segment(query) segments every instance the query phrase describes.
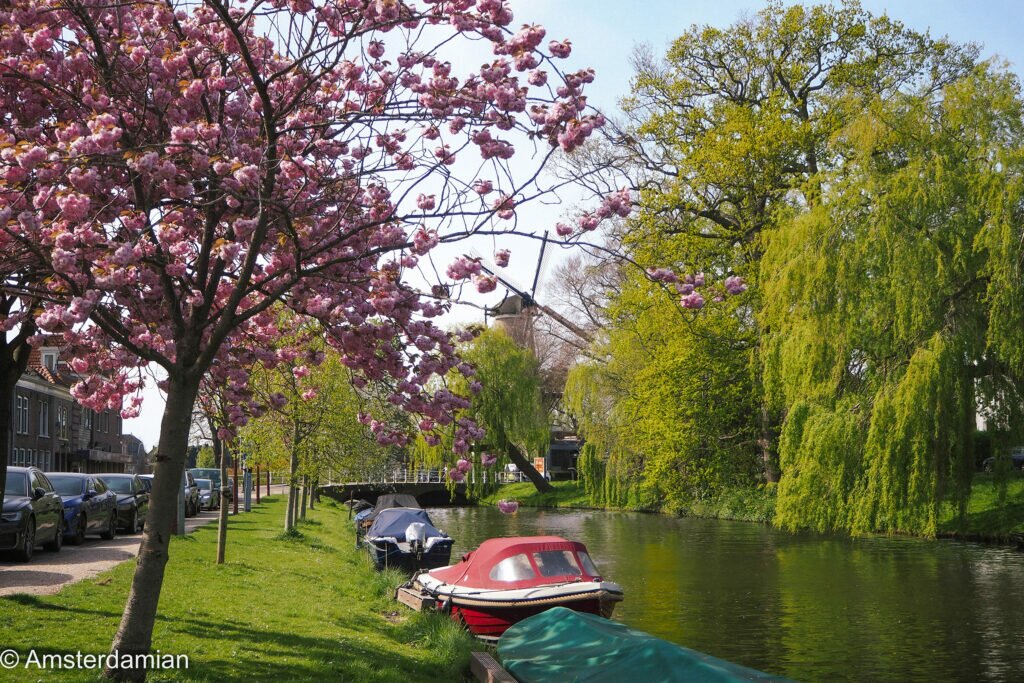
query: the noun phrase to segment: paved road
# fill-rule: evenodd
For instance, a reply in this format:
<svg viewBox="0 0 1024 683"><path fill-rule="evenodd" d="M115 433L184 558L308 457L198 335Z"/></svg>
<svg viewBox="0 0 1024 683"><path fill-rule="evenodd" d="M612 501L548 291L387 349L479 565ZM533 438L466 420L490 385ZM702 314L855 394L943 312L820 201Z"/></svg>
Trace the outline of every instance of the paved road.
<svg viewBox="0 0 1024 683"><path fill-rule="evenodd" d="M38 548L31 562L25 563L10 560L6 558L0 559L0 596L21 593L40 595L57 593L66 585L94 576L136 556L142 539L142 534L119 534L115 539L108 541L89 536L81 547L66 545L56 554ZM207 511L186 520L186 530L190 532L199 526L217 521L218 511Z"/></svg>

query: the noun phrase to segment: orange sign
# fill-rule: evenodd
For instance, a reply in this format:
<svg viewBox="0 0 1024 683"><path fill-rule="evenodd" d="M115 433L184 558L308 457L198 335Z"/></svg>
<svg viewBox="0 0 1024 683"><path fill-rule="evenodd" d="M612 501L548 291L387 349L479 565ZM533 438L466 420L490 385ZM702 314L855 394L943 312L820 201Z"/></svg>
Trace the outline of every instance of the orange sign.
<svg viewBox="0 0 1024 683"><path fill-rule="evenodd" d="M538 473L542 475L545 473L545 457L535 457L534 462L534 466Z"/></svg>

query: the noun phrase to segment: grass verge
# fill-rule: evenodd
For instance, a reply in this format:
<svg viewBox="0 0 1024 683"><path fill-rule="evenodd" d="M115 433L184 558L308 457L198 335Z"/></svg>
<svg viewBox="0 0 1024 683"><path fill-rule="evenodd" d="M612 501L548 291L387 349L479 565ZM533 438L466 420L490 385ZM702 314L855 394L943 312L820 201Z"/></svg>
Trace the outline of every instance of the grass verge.
<svg viewBox="0 0 1024 683"><path fill-rule="evenodd" d="M231 518L226 564L216 566L216 525L203 526L188 537L173 539L153 639L153 649L165 654L188 654L190 669L151 672L150 681L339 681L401 683L463 680L474 641L456 623L438 614L415 614L391 599L395 587L406 579L397 573L376 573L363 551L356 549L347 509L325 500L286 538L280 531L284 515L283 499L266 499L251 512ZM118 626L136 562L132 560L96 577L70 586L55 596L18 595L0 598L0 647L20 651L24 663L30 648L41 654L106 653ZM57 679L75 681L97 681L97 672L0 671L0 680Z"/></svg>

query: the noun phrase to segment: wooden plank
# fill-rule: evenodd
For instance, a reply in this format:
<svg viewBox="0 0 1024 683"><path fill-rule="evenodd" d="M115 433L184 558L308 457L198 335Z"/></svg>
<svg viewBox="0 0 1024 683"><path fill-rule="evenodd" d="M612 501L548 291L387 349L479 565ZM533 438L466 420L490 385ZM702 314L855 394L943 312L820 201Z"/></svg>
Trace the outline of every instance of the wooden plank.
<svg viewBox="0 0 1024 683"><path fill-rule="evenodd" d="M472 673L478 681L486 683L517 683L516 679L497 662L493 656L485 652L473 652L471 655L470 668Z"/></svg>
<svg viewBox="0 0 1024 683"><path fill-rule="evenodd" d="M433 609L435 605L435 600L431 597L406 587L399 587L396 592L396 599L403 604L417 611L422 611L425 609Z"/></svg>

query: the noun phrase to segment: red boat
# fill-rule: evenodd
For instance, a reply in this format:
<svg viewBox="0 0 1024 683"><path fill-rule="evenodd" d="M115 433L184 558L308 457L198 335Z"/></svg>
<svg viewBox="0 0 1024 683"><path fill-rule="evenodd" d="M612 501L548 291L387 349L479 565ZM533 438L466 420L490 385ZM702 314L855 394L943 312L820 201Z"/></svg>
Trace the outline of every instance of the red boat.
<svg viewBox="0 0 1024 683"><path fill-rule="evenodd" d="M414 579L413 586L436 600L440 609L450 611L452 618L463 622L472 633L482 638L497 638L514 623L553 607L560 606L583 612L610 617L616 603L623 599L622 589L615 583L604 581L583 544L553 536L490 539L481 544L478 549L465 555L460 563L422 573Z"/></svg>

